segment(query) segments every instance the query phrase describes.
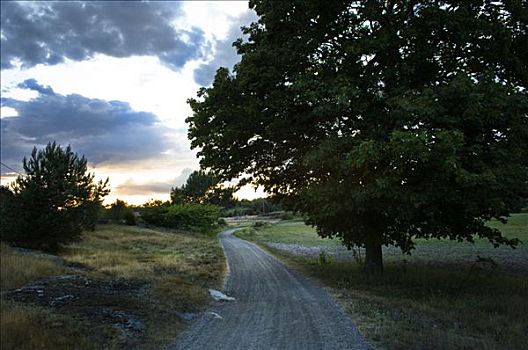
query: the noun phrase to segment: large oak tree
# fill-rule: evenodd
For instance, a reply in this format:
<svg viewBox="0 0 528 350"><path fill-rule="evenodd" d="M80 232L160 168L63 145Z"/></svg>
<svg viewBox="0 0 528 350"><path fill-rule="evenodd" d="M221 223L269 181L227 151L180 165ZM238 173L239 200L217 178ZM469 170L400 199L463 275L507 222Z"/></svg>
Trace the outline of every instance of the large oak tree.
<svg viewBox="0 0 528 350"><path fill-rule="evenodd" d="M193 147L198 148L202 166L211 169L223 180L244 176L244 181L264 186L267 192L279 197L305 214L322 237L339 237L346 246L362 246L366 248L365 270L382 271L382 244L397 245L407 252L413 248L412 238L446 238L472 241L474 236L488 238L493 244L517 244L484 224L492 218L503 220L521 205L528 192L528 66L528 7L526 1L275 1L263 0L249 2L260 18L246 28L247 40L239 40L234 44L242 58L231 75L225 67L218 70L212 87L199 89L198 98L189 101L194 113L187 120L190 125L189 137Z"/></svg>

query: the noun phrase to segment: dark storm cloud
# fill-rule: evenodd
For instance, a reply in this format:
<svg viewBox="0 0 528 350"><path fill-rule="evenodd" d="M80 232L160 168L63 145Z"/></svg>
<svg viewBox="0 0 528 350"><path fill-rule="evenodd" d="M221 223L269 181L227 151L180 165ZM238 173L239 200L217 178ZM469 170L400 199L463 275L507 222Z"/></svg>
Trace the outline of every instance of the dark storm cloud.
<svg viewBox="0 0 528 350"><path fill-rule="evenodd" d="M143 183L138 183L131 179L127 180L116 188L115 194L120 195L142 195L161 194L165 194L170 193L171 188L176 187L183 185L186 181L188 177L194 170L190 168L185 168L176 178L166 181L162 181Z"/></svg>
<svg viewBox="0 0 528 350"><path fill-rule="evenodd" d="M20 60L23 66L30 67L40 63L50 65L61 63L66 58L77 61L87 59L98 53L116 57L126 57L134 55L151 55L158 56L162 62L173 68L179 68L188 60L197 56L203 41L203 32L196 28L191 31L176 30L170 24L179 13L179 3L175 2L100 1L96 2L72 2L68 1L46 2L24 2L1 1L1 68L12 68L15 61Z"/></svg>
<svg viewBox="0 0 528 350"><path fill-rule="evenodd" d="M157 117L151 113L134 111L128 103L87 98L76 94L66 96L54 93L50 87L43 87L33 80L28 80L19 85L41 92L38 97L29 101L20 101L8 98L2 99L2 106L15 108L19 116L3 118L1 127L2 161L19 165L22 158L30 153L33 146L41 147L51 141L56 141L63 145L71 144L75 152L86 155L89 161L94 164L105 162L122 162L155 158L168 149L174 149L176 136L173 131L161 125Z"/></svg>
<svg viewBox="0 0 528 350"><path fill-rule="evenodd" d="M216 49L214 59L206 64L202 64L193 72L193 76L196 83L202 86L207 86L212 83L216 70L221 67L232 69L234 65L240 61L240 56L236 54L236 50L232 45L238 38L242 38L244 36L240 28L242 26L247 26L258 19L254 11L249 11L237 19L231 27L225 40L216 41Z"/></svg>

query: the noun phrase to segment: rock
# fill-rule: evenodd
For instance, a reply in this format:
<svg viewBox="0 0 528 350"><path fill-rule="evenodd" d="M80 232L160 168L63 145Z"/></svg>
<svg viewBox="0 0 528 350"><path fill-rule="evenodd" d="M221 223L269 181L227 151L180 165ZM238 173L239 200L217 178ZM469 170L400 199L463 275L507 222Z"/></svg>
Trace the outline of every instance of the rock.
<svg viewBox="0 0 528 350"><path fill-rule="evenodd" d="M207 313L213 316L213 318L218 319L222 319L224 318L217 313L215 312L209 312Z"/></svg>
<svg viewBox="0 0 528 350"><path fill-rule="evenodd" d="M216 301L234 301L235 299L235 298L227 296L227 295L217 290L211 289L209 289L209 293L212 298Z"/></svg>
<svg viewBox="0 0 528 350"><path fill-rule="evenodd" d="M113 327L121 331L122 338L131 338L136 336L141 333L145 330L145 325L139 320L133 316L125 312L117 310L113 310L108 308L104 308L101 313L104 322L110 323Z"/></svg>
<svg viewBox="0 0 528 350"><path fill-rule="evenodd" d="M50 307L51 306L61 306L69 302L74 300L75 298L73 295L69 294L54 298L49 302Z"/></svg>

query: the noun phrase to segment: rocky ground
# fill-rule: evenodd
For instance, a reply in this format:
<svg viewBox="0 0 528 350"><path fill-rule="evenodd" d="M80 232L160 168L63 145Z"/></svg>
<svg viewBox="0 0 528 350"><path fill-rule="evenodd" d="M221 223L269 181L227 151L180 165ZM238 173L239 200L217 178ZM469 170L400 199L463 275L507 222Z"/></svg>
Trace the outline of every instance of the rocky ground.
<svg viewBox="0 0 528 350"><path fill-rule="evenodd" d="M80 275L62 275L49 277L31 282L20 288L5 293L5 298L24 303L29 303L58 309L62 312L79 315L88 319L93 322L99 323L110 326L120 333L120 343L127 343L132 341L143 333L145 326L140 317L129 311L130 307L122 307L128 303L133 304L140 298L144 297L149 288L149 283L131 283L120 279L102 280L89 279Z"/></svg>

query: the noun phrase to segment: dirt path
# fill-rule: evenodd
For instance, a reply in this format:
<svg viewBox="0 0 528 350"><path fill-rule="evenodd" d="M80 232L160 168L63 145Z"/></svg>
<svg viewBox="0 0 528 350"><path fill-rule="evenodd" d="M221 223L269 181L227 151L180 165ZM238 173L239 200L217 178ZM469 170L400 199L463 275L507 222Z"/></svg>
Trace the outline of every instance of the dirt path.
<svg viewBox="0 0 528 350"><path fill-rule="evenodd" d="M231 302L217 303L194 322L189 329L180 335L171 349L242 349L246 350L259 349L367 349L363 339L352 322L331 299L325 291L299 274L289 269L283 264L253 244L232 236L233 229L221 233L221 241L227 257L230 271L226 286L225 293L237 299Z"/></svg>

